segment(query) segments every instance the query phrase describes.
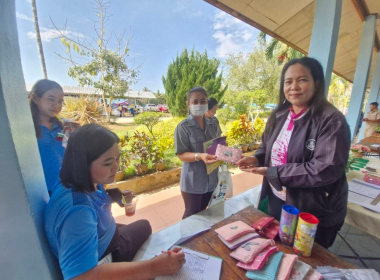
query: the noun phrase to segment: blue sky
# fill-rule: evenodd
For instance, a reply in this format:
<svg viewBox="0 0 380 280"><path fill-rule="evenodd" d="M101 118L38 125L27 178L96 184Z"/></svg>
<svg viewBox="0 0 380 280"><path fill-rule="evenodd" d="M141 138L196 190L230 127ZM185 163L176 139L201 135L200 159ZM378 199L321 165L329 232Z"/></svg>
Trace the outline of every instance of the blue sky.
<svg viewBox="0 0 380 280"><path fill-rule="evenodd" d="M169 64L183 48L195 49L201 52L207 51L209 56L218 58L223 61L229 53L246 52L251 50L257 36L258 30L242 22L201 0L110 0L110 6L109 11L112 15L106 26L106 36L113 32L119 35L126 31L132 35L130 46L130 64L136 66L141 64L138 82L130 87L134 90L142 90L143 87L147 87L154 92L158 90L163 91L161 78L166 71ZM61 41L50 19L51 18L59 29L63 28L65 24L69 36L83 36L89 40L95 39L94 24L96 13L90 0L37 0L37 9L49 79L55 80L62 85L79 85L66 74L70 65L58 58L57 53L64 54ZM26 83L33 83L42 77L42 72L40 64L34 30L30 0L16 0L16 12L22 64Z"/></svg>

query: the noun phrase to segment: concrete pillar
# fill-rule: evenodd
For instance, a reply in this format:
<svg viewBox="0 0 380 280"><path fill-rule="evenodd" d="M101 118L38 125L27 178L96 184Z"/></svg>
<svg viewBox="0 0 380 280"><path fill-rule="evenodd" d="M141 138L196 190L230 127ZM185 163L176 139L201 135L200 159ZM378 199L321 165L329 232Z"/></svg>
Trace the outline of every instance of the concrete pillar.
<svg viewBox="0 0 380 280"><path fill-rule="evenodd" d="M317 59L322 64L325 75L325 94L327 97L330 83L338 39L342 7L342 0L317 0L311 41L310 44L308 56Z"/></svg>
<svg viewBox="0 0 380 280"><path fill-rule="evenodd" d="M362 34L358 59L354 77L354 81L349 105L346 117L351 130L351 140L354 141L354 134L357 130L360 114L361 109L362 111L364 97L367 86L373 52L375 36L376 26L376 15L368 15L363 25Z"/></svg>
<svg viewBox="0 0 380 280"><path fill-rule="evenodd" d="M51 253L43 230L43 216L45 207L48 200L48 195L32 120L22 71L16 21L14 0L0 1L0 121L0 237L0 263L1 279L60 279L61 277L57 261Z"/></svg>
<svg viewBox="0 0 380 280"><path fill-rule="evenodd" d="M371 86L368 101L364 113L365 114L370 111L369 107L370 103L374 102L378 102L379 104L379 98L380 98L379 94L380 90L380 53L378 53L377 52L375 69L373 74ZM360 133L358 138L359 140L364 138L364 133L365 123L363 123Z"/></svg>

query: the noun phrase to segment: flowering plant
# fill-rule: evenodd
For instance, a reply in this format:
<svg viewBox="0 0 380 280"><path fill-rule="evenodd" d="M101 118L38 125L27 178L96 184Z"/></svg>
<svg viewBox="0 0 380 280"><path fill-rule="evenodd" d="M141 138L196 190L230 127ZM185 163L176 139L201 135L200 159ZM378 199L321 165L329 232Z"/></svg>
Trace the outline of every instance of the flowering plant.
<svg viewBox="0 0 380 280"><path fill-rule="evenodd" d="M361 145L354 144L356 145L352 145L350 149L352 152L363 153L369 153L370 151L370 150L368 147Z"/></svg>

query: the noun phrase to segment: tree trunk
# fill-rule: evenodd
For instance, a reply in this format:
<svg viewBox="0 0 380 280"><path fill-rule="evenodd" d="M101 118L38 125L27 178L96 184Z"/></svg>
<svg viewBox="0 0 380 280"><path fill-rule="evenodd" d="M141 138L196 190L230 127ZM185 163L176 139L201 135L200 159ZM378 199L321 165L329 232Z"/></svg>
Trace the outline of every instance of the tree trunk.
<svg viewBox="0 0 380 280"><path fill-rule="evenodd" d="M44 56L42 43L40 33L38 21L37 11L36 4L36 0L31 0L32 5L32 9L34 21L34 25L36 34L37 44L39 52L40 59L44 77L46 79L48 79L46 66Z"/></svg>

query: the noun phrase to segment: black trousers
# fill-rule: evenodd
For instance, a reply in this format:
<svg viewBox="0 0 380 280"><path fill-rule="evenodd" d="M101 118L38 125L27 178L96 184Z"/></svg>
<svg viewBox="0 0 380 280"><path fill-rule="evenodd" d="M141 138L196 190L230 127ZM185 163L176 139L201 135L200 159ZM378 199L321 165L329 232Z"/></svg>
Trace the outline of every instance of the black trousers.
<svg viewBox="0 0 380 280"><path fill-rule="evenodd" d="M183 220L184 219L199 212L203 210L207 207L210 200L213 192L208 192L204 194L194 194L188 193L181 191L182 196L184 200L185 206L185 211L183 216Z"/></svg>
<svg viewBox="0 0 380 280"><path fill-rule="evenodd" d="M110 253L112 253L112 262L131 262L137 252L143 244L148 238L151 235L152 231L150 224L147 220L139 220L128 225L116 224L116 229L113 237L101 259Z"/></svg>
<svg viewBox="0 0 380 280"><path fill-rule="evenodd" d="M318 226L315 238L315 242L322 246L326 248L326 249L332 246L334 242L338 232L344 224L344 220L343 222L337 225L332 226L328 227L324 227ZM281 218L282 206L286 203L280 199L273 194L268 195L269 202L269 216L274 217L275 217L279 222Z"/></svg>

